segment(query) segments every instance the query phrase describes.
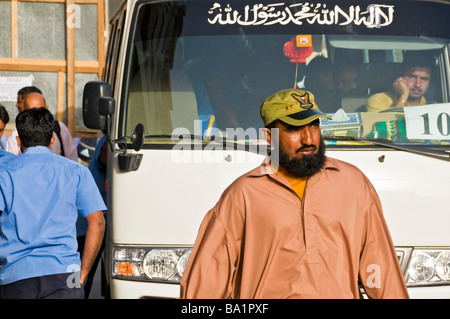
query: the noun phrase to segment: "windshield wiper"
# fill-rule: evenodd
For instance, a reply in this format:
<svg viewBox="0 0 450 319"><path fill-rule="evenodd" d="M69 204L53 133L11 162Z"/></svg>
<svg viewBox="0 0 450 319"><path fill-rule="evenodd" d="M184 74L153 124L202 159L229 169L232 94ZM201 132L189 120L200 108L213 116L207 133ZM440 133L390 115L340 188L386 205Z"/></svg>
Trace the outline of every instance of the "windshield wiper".
<svg viewBox="0 0 450 319"><path fill-rule="evenodd" d="M226 149L244 150L267 155L269 151L269 145L246 144L233 140L228 140L228 139L212 135L213 136L205 136L190 134L163 134L161 135L147 135L146 138L169 138L173 140L180 140L186 138L193 140L212 142L219 143ZM347 141L364 142L372 143L372 144L388 148L409 152L442 160L450 161L450 153L440 150L435 150L423 147L424 146L406 145L402 145L394 144L392 141L380 139L361 138L351 137L324 137L325 140Z"/></svg>
<svg viewBox="0 0 450 319"><path fill-rule="evenodd" d="M269 145L242 143L236 140L228 139L213 135L209 136L204 136L192 134L164 134L160 135L148 135L144 138L169 138L175 141L180 141L185 138L193 140L204 141L221 144L224 150L231 150L229 149L238 150L243 150L257 153L267 155L269 150Z"/></svg>
<svg viewBox="0 0 450 319"><path fill-rule="evenodd" d="M388 148L409 152L438 159L448 161L450 161L450 153L442 150L435 150L421 146L409 145L402 145L394 144L392 141L379 139L362 138L350 137L324 137L325 140L334 140L338 141L341 140L346 141L365 142L369 142L375 145L382 146Z"/></svg>

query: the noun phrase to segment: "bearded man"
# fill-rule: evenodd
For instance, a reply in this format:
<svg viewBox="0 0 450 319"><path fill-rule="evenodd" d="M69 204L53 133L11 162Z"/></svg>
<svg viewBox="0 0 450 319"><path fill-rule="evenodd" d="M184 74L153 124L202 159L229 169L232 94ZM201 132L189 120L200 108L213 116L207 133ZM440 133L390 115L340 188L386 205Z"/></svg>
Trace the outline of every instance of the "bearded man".
<svg viewBox="0 0 450 319"><path fill-rule="evenodd" d="M325 156L325 145L321 136L319 118L328 116L319 110L310 92L290 89L278 92L266 99L260 110L265 126L266 138L272 149L270 160L239 178L226 189L217 204L207 214L202 223L181 282L180 298L263 298L268 299L291 298L361 298L359 282L369 298L408 298L408 294L392 241L382 213L380 201L371 183L359 169L347 163Z"/></svg>

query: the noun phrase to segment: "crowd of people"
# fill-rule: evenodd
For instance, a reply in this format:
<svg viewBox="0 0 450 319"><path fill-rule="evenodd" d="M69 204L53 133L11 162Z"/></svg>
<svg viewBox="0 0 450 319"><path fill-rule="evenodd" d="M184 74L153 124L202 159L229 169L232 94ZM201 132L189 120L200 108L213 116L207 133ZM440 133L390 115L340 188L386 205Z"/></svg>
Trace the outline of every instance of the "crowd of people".
<svg viewBox="0 0 450 319"><path fill-rule="evenodd" d="M74 139L65 123L55 120L48 108L45 98L40 89L32 85L18 90L16 106L19 112L15 120L16 129L9 135L0 152L0 299L19 298L33 299L88 298L92 282L93 270L96 266L103 241L106 208L101 186L95 178L104 173L105 163L101 161L99 150L88 167L78 163L78 154ZM0 138L10 120L7 110L0 104Z"/></svg>

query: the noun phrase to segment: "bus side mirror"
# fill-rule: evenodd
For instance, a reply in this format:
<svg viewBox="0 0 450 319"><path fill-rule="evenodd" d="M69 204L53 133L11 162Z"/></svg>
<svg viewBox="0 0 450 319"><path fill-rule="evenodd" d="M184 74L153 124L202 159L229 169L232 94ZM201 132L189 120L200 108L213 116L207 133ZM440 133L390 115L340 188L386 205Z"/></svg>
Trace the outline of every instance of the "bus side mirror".
<svg viewBox="0 0 450 319"><path fill-rule="evenodd" d="M131 140L132 147L136 152L142 148L144 140L144 125L140 123L137 124L131 137L125 136L111 141L111 129L112 117L115 111L115 101L112 95L111 85L107 82L99 81L92 81L85 84L83 95L83 122L86 127L92 129L101 130L107 134L108 140L112 153L119 153L118 158L119 169L125 172L132 171L136 171L139 167L143 157L143 154L129 154L127 151L127 140ZM119 144L119 149L114 149Z"/></svg>
<svg viewBox="0 0 450 319"><path fill-rule="evenodd" d="M108 117L114 114L115 108L115 102L112 96L112 91L111 86L108 82L98 81L91 81L85 84L83 95L83 104L82 108L83 112L83 120L84 124L87 128L105 131L109 129Z"/></svg>

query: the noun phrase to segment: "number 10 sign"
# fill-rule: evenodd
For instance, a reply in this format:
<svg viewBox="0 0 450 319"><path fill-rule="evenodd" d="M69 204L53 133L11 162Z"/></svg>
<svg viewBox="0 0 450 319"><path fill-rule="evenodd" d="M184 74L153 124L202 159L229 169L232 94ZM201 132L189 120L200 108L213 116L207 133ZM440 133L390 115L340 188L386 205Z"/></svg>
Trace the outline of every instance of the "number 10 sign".
<svg viewBox="0 0 450 319"><path fill-rule="evenodd" d="M422 106L406 107L405 106L404 111L406 126L406 130L408 139L446 140L450 140L450 103L444 103L442 104L434 104Z"/></svg>

